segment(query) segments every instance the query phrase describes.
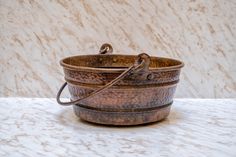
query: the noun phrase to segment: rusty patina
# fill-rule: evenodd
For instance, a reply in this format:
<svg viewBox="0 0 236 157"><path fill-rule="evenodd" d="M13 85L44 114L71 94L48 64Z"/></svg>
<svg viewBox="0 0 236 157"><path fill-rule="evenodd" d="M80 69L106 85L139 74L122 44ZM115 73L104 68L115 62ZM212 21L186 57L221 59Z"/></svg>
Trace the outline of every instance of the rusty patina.
<svg viewBox="0 0 236 157"><path fill-rule="evenodd" d="M125 55L111 54L113 50L110 44L103 44L98 55L82 55L69 57L61 60L60 63L64 70L66 83L63 84L57 95L57 100L60 105L73 105L75 113L78 116L82 119L90 122L109 125L135 125L159 121L165 118L169 115L171 104L172 104L176 86L179 81L180 70L184 66L183 62L169 58L155 57L151 57L144 53L137 55ZM60 102L60 95L66 85L68 85L68 88L71 95L71 102Z"/></svg>

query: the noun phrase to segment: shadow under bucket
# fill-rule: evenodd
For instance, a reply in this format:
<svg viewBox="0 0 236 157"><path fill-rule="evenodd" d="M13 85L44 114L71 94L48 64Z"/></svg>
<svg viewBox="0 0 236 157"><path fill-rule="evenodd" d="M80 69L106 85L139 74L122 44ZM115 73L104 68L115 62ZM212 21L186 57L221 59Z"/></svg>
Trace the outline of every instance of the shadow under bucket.
<svg viewBox="0 0 236 157"><path fill-rule="evenodd" d="M66 82L62 86L57 95L57 102L64 106L73 105L74 110L76 115L82 119L94 123L110 125L137 125L159 121L167 117L169 114L176 86L179 80L180 70L184 65L183 62L169 58L153 57L143 53L137 56L133 55L119 55L111 54L113 49L110 44L103 44L100 50L100 54L94 55L82 55L69 57L61 60L60 63L64 70ZM67 84L71 97L71 102L61 102L60 97L61 93Z"/></svg>

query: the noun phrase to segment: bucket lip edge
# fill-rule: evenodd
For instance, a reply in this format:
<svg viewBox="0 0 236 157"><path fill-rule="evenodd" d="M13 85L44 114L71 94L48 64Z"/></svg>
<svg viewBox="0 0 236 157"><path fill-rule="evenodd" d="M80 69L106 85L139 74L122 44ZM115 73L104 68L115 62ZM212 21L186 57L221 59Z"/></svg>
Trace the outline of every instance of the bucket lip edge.
<svg viewBox="0 0 236 157"><path fill-rule="evenodd" d="M64 59L65 60L69 58L76 57L94 56L99 56L99 54L92 54L88 55L77 55L66 57L60 60L60 62L59 62L62 67L67 69L76 70L90 71L103 72L122 72L126 69L120 69L104 68L100 68L84 66L76 66L64 63ZM164 67L154 68L150 67L149 70L152 71L166 71L179 70L185 66L183 62L177 59L170 58L166 57L162 57L150 56L151 58L155 58L166 59L179 62L180 64L172 66L168 66ZM138 55L132 55L114 54L106 54L102 56L122 56L135 57Z"/></svg>

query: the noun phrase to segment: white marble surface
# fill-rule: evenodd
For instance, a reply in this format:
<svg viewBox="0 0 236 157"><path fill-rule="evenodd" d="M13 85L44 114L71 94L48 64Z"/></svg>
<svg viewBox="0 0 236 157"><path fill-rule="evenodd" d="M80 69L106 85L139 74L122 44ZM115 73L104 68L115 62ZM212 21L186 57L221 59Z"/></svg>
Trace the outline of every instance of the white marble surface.
<svg viewBox="0 0 236 157"><path fill-rule="evenodd" d="M102 43L109 42L113 45L115 53L124 54L136 54L145 52L151 55L169 57L179 59L184 61L186 65L182 72L181 81L176 93L176 97L209 98L233 98L236 94L236 68L235 64L236 56L236 0L230 0L161 0L61 0L0 0L0 70L1 74L0 81L0 96L48 97L54 97L56 93L63 81L63 76L62 69L59 65L59 60L67 56L76 55L97 53Z"/></svg>
<svg viewBox="0 0 236 157"><path fill-rule="evenodd" d="M5 157L48 156L52 157L67 156L91 157L95 156L114 157L144 156L153 157L161 156L166 157L170 156L193 157L236 157L236 99L220 99L216 100L206 99L175 99L170 116L164 121L150 125L131 127L109 127L82 122L74 115L71 107L63 107L58 105L54 99L24 98L0 98L0 156Z"/></svg>

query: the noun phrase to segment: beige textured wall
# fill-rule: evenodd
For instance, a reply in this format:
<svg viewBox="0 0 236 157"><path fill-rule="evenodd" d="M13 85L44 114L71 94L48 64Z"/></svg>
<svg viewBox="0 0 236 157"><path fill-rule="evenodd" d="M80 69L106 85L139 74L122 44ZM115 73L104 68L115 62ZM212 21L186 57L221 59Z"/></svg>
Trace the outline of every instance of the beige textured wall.
<svg viewBox="0 0 236 157"><path fill-rule="evenodd" d="M127 1L123 0L80 0L0 0L0 68L1 72L0 81L0 96L54 97L57 91L64 80L62 70L58 63L61 58L72 55L97 53L98 49L102 43L107 42L111 43L116 53L131 54L137 54L141 52L145 52L155 56L160 56L171 57L185 61L185 67L182 72L181 80L176 93L176 97L197 97L208 98L236 97L236 0L179 0L175 1L167 0L131 0Z"/></svg>

